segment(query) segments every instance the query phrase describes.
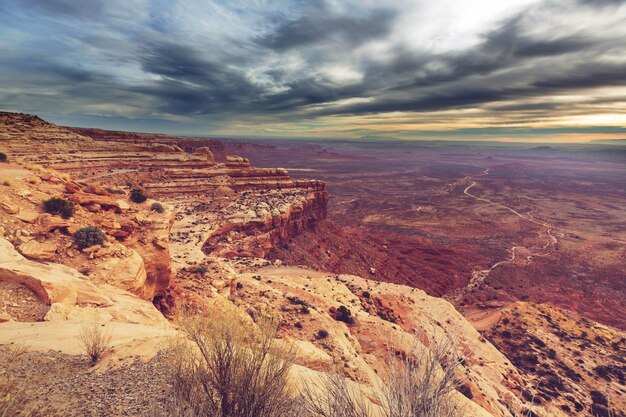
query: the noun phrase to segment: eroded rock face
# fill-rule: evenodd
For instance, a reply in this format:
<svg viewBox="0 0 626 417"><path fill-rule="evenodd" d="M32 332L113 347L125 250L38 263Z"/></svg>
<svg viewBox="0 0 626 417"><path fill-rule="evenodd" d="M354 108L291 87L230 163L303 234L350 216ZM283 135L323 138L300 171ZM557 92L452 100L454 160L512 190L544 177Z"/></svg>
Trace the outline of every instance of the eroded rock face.
<svg viewBox="0 0 626 417"><path fill-rule="evenodd" d="M292 204L275 204L271 199L251 207L244 201L235 211L228 215L228 221L213 232L203 245L203 252L225 257L243 256L254 257L265 257L273 247L284 244L292 237L312 228L326 217L327 194L324 190L324 185L320 183L309 189L302 195L296 196Z"/></svg>
<svg viewBox="0 0 626 417"><path fill-rule="evenodd" d="M116 132L99 131L92 134L97 140L81 145L80 149L72 150L71 145L67 150L35 154L14 144L14 150L24 158L79 177L80 181L65 181L65 191L69 199L92 213L97 214L111 210L122 215L134 207L109 190L109 184L140 184L150 196L176 204L178 209L186 210L183 206L206 204L205 210L212 213L205 223L210 225L210 233L203 231L198 238L205 241L204 250L223 256L266 256L272 248L285 244L289 239L310 228L326 217L327 193L323 182L306 180L293 180L284 168L252 168L247 158L231 155L225 156L225 163L216 163L213 157L214 143L198 140L193 153L188 154L172 148L176 143L176 138L168 137L167 146L157 148L142 135L120 135ZM148 275L147 284L155 283L155 295L164 289L171 273L162 260L167 254L165 238L158 238L153 245L132 236L137 232L104 226L109 234L128 243L144 257Z"/></svg>
<svg viewBox="0 0 626 417"><path fill-rule="evenodd" d="M85 276L74 269L59 264L51 263L44 264L28 260L18 253L10 242L5 239L0 238L0 281L16 283L27 287L34 292L39 299L51 307L44 319L49 321L66 320L74 320L79 321L85 318L90 310L97 309L119 322L140 323L158 326L164 326L167 322L150 302L144 301L127 292L111 286L99 286L94 284Z"/></svg>
<svg viewBox="0 0 626 417"><path fill-rule="evenodd" d="M57 174L41 171L38 178L46 178L38 185L28 181L34 171L5 163L2 168L10 170L15 182L9 187L5 186L3 197L12 202L15 214L0 211L0 221L3 225L3 233L28 259L61 263L86 272L94 282L101 284L106 283L133 293L145 300L152 300L158 295L164 294L169 287L175 274L170 257L168 236L174 217L172 207L165 203L163 212L157 212L150 209L153 200L142 204L129 203L127 196L110 187L72 181ZM76 248L72 235L85 226L97 226L107 235L107 241L101 246L96 246L81 251ZM58 215L43 213L42 202L53 196L75 201L75 213L71 218L65 219Z"/></svg>

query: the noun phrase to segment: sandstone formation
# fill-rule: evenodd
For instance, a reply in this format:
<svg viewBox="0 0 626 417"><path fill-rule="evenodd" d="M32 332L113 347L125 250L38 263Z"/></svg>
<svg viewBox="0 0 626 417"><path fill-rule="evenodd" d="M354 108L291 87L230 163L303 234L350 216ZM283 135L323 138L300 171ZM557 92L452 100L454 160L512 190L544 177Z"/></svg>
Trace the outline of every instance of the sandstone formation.
<svg viewBox="0 0 626 417"><path fill-rule="evenodd" d="M24 285L34 292L40 300L51 307L45 317L47 321L67 320L78 321L83 320L88 317L90 311L96 309L102 312L108 318L117 322L138 323L154 326L166 326L167 322L151 303L141 300L127 292L121 291L115 287L96 285L90 281L88 277L71 268L58 264L49 263L45 264L30 261L21 256L7 240L0 238L0 281Z"/></svg>

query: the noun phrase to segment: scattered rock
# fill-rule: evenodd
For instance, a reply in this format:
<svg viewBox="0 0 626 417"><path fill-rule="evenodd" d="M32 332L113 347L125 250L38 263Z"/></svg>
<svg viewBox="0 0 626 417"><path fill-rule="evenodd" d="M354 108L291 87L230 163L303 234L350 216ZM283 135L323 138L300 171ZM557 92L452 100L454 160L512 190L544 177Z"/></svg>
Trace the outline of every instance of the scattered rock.
<svg viewBox="0 0 626 417"><path fill-rule="evenodd" d="M0 201L0 208L8 214L18 214L20 210L18 206L13 205L5 201Z"/></svg>
<svg viewBox="0 0 626 417"><path fill-rule="evenodd" d="M35 223L38 219L39 213L33 211L25 210L20 210L16 217L17 218L23 222L31 224Z"/></svg>
<svg viewBox="0 0 626 417"><path fill-rule="evenodd" d="M5 312L0 312L0 323L3 323L13 321L13 319L10 314L9 314Z"/></svg>
<svg viewBox="0 0 626 417"><path fill-rule="evenodd" d="M20 253L26 257L30 259L39 260L43 260L48 261L54 259L57 249L57 245L53 243L49 242L44 243L40 243L35 240L31 240L27 242L20 245L19 248Z"/></svg>

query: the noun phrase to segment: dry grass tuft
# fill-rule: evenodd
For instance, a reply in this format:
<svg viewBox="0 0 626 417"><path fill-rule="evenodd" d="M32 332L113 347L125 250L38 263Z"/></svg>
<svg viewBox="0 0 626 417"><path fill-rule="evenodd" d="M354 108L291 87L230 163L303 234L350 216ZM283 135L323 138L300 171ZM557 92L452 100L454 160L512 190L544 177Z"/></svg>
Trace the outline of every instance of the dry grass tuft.
<svg viewBox="0 0 626 417"><path fill-rule="evenodd" d="M90 360L91 365L97 364L103 353L111 347L111 336L100 319L99 315L96 314L93 318L93 320L86 321L81 328L78 338L80 343Z"/></svg>

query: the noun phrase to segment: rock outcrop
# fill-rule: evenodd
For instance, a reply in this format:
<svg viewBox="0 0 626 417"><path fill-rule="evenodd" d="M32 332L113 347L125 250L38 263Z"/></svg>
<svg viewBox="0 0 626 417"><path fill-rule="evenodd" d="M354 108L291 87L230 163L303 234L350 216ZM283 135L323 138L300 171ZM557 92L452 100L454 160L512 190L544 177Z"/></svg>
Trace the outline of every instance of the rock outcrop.
<svg viewBox="0 0 626 417"><path fill-rule="evenodd" d="M145 300L152 300L165 294L171 283L175 274L169 250L169 232L174 219L173 208L165 203L162 213L151 210L152 200L140 205L130 201L126 195L114 194L92 184L83 184L62 179L60 174L51 174L40 171L34 172L44 178L39 185L28 181L34 171L8 163L4 168L9 169L13 177L13 185L3 187L3 201L11 201L11 210L1 210L0 219L3 223L3 235L13 243L24 256L33 260L58 262L87 272L94 283L107 283L135 294ZM76 248L71 236L81 228L89 225L99 227L109 238L102 246L94 246L81 251ZM75 203L75 214L69 219L43 212L43 200L60 196Z"/></svg>
<svg viewBox="0 0 626 417"><path fill-rule="evenodd" d="M0 238L0 282L10 282L26 286L37 295L40 300L51 307L45 317L46 321L67 320L79 321L84 319L95 309L99 311L110 320L121 322L161 326L166 325L167 321L163 317L150 302L141 300L130 293L108 285L96 285L86 276L74 269L63 265L51 263L41 263L28 260L18 253L10 242L5 239Z"/></svg>

